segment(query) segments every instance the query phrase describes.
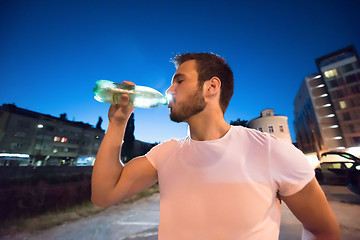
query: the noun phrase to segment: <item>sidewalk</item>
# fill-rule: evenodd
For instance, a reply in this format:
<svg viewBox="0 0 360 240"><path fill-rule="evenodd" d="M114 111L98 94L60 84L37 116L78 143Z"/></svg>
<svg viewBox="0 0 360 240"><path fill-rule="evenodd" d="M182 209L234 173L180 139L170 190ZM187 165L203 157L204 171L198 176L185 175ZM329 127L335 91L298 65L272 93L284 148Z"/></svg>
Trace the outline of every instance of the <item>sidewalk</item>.
<svg viewBox="0 0 360 240"><path fill-rule="evenodd" d="M159 194L155 194L149 197L139 200L133 203L119 205L111 207L96 215L73 222L65 224L36 234L22 234L0 238L3 240L36 240L40 239L63 240L116 240L157 240L158 223L160 211L159 204ZM340 186L322 186L329 200L330 204L338 219L342 230L342 239L347 240L360 239L360 224L359 220L360 210L360 195L356 195L350 192L346 187ZM279 240L293 240L301 239L301 235L302 227L300 223L292 214L284 203L283 208Z"/></svg>

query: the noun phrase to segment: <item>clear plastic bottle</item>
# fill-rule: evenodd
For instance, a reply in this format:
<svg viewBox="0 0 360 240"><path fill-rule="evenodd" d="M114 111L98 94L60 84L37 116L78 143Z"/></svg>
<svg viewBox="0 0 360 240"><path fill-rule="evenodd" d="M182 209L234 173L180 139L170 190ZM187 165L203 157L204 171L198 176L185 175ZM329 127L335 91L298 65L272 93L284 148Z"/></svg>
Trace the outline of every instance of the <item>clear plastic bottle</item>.
<svg viewBox="0 0 360 240"><path fill-rule="evenodd" d="M120 103L121 95L126 93L129 97L129 104L136 107L145 108L150 108L157 107L168 104L169 100L168 101L169 96L165 96L156 90L149 87L116 83L106 80L99 80L96 82L96 86L93 90L95 95L94 97L97 101L107 103Z"/></svg>

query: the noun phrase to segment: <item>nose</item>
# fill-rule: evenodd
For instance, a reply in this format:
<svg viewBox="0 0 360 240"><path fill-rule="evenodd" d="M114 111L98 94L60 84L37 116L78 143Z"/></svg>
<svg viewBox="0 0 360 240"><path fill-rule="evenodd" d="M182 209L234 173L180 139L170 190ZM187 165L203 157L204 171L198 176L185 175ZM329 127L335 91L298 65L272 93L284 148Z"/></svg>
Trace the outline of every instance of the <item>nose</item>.
<svg viewBox="0 0 360 240"><path fill-rule="evenodd" d="M168 94L172 94L170 95L174 94L174 89L175 91L174 86L175 85L171 85L166 91L165 93Z"/></svg>
<svg viewBox="0 0 360 240"><path fill-rule="evenodd" d="M175 90L174 85L171 85L165 92L166 98L168 102L169 103L173 101L174 99L174 94Z"/></svg>

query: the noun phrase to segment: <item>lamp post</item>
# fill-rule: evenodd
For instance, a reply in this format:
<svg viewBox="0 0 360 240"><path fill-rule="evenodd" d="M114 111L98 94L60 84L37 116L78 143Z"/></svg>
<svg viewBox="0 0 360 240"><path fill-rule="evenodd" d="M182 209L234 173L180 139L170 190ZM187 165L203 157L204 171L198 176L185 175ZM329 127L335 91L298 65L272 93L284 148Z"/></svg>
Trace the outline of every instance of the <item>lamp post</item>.
<svg viewBox="0 0 360 240"><path fill-rule="evenodd" d="M38 131L42 133L41 136L41 140L39 150L37 154L37 163L40 159L42 161L44 160L42 156L41 151L43 147L44 138L44 134L42 130L44 127L44 125L43 124L39 124L37 125ZM43 161L41 165L45 165L45 164Z"/></svg>

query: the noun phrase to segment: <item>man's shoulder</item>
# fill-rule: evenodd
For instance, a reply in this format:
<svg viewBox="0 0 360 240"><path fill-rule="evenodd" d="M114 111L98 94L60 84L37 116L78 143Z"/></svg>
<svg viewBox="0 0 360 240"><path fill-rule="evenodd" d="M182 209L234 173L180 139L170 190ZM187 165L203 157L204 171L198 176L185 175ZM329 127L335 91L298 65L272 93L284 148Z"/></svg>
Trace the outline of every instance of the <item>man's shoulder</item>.
<svg viewBox="0 0 360 240"><path fill-rule="evenodd" d="M249 141L253 140L259 142L268 142L271 137L269 133L259 131L255 129L245 127L241 126L232 126L232 134L238 137L240 137L247 141Z"/></svg>
<svg viewBox="0 0 360 240"><path fill-rule="evenodd" d="M171 139L170 139L160 143L153 148L156 149L171 148L175 148L182 145L182 144L185 140L187 138L173 138Z"/></svg>

